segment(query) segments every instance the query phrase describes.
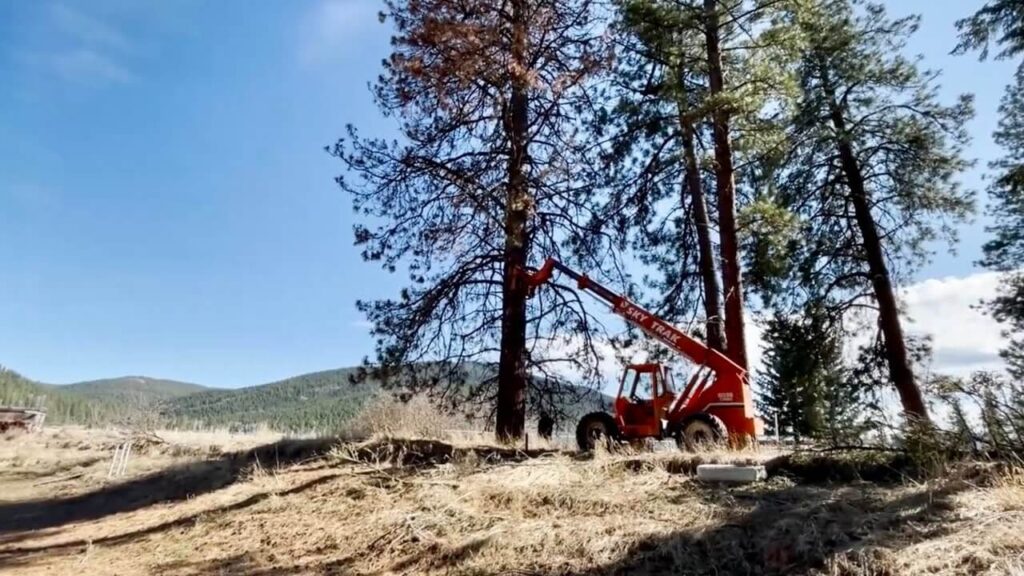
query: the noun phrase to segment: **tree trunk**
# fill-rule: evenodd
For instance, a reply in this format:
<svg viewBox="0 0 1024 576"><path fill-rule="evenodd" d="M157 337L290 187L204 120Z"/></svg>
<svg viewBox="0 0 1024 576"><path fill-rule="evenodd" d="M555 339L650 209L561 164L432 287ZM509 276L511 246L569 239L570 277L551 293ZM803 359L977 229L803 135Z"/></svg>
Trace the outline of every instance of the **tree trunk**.
<svg viewBox="0 0 1024 576"><path fill-rule="evenodd" d="M909 358L894 290L874 218L872 213L862 172L847 131L845 115L826 79L826 93L829 100L831 119L837 134L837 147L842 168L850 189L850 199L854 209L855 218L862 237L864 252L879 310L879 321L884 340L890 377L898 391L904 411L907 416L924 422L928 421L927 409L920 390L915 381Z"/></svg>
<svg viewBox="0 0 1024 576"><path fill-rule="evenodd" d="M682 106L679 105L679 121L683 139L683 157L685 173L684 196L688 191L692 205L692 213L697 235L699 252L699 266L703 284L706 321L706 339L709 347L720 352L725 352L722 323L719 287L714 258L708 211L695 150L695 134L692 120L686 117Z"/></svg>
<svg viewBox="0 0 1024 576"><path fill-rule="evenodd" d="M720 252L722 271L722 284L725 295L725 333L727 354L735 363L744 368L748 368L745 338L742 281L739 258L736 224L735 191L733 156L730 138L730 112L719 104L712 112L712 120L715 162L716 190L718 197ZM705 35L708 63L709 86L712 97L720 95L724 92L724 77L719 32L718 0L704 0L705 20Z"/></svg>
<svg viewBox="0 0 1024 576"><path fill-rule="evenodd" d="M496 434L499 441L512 441L522 437L525 425L525 396L527 385L526 357L526 292L522 282L514 281L517 268L526 266L529 246L527 223L530 201L526 178L528 103L526 0L513 0L512 5L512 60L514 65L511 95L504 119L510 147L506 204L505 240L503 274L502 323L498 375L498 391L496 421Z"/></svg>

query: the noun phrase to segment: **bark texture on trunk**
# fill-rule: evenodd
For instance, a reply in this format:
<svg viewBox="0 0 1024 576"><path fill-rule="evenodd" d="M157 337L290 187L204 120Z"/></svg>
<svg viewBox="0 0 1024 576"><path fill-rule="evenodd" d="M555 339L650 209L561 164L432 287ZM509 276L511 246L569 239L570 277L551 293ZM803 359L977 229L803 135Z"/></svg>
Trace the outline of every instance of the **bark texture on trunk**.
<svg viewBox="0 0 1024 576"><path fill-rule="evenodd" d="M712 113L712 122L715 160L716 190L718 201L722 285L725 296L724 310L725 314L725 344L727 355L742 368L748 368L745 336L742 282L739 257L739 249L736 226L735 188L733 156L730 134L730 113L721 106L717 106ZM716 96L724 93L724 76L720 43L718 4L717 0L704 0L705 38L708 62L709 86L711 95Z"/></svg>
<svg viewBox="0 0 1024 576"><path fill-rule="evenodd" d="M827 86L831 119L837 134L837 149L843 171L850 189L850 199L861 236L874 292L879 309L879 322L885 345L889 374L899 394L904 411L907 416L923 421L928 421L927 409L921 392L915 381L907 349L894 290L874 217L872 213L864 178L858 159L848 136L845 115L832 89Z"/></svg>
<svg viewBox="0 0 1024 576"><path fill-rule="evenodd" d="M499 441L510 441L520 439L524 433L527 379L526 358L526 292L522 282L514 281L517 268L526 266L529 247L528 215L531 201L526 178L528 111L527 43L526 0L513 0L512 5L512 59L514 66L511 94L505 120L510 146L506 203L505 240L503 274L502 321L498 376L498 392L496 418L496 434Z"/></svg>
<svg viewBox="0 0 1024 576"><path fill-rule="evenodd" d="M695 150L695 133L693 123L685 114L680 105L679 114L679 121L683 139L683 155L685 178L683 195L689 194L692 205L692 214L697 236L699 255L699 264L704 293L704 306L706 318L706 339L709 347L720 352L725 352L718 278L715 264L708 211Z"/></svg>

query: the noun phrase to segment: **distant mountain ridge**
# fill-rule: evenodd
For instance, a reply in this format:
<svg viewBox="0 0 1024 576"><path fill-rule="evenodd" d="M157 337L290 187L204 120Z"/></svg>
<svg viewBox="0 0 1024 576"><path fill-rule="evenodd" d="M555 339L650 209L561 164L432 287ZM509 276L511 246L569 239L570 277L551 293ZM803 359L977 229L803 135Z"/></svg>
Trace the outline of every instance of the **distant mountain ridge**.
<svg viewBox="0 0 1024 576"><path fill-rule="evenodd" d="M261 385L232 389L207 390L169 400L160 405L160 416L174 425L183 426L243 428L262 425L281 431L329 430L337 427L356 414L369 398L381 390L377 382L366 382L354 385L349 378L357 372L357 368L342 368L305 374Z"/></svg>
<svg viewBox="0 0 1024 576"><path fill-rule="evenodd" d="M0 367L0 405L16 406L34 408L45 408L47 412L47 422L52 424L75 423L89 425L108 423L117 417L117 402L102 402L84 395L66 391L63 387L41 383L26 378L11 370Z"/></svg>
<svg viewBox="0 0 1024 576"><path fill-rule="evenodd" d="M147 401L158 401L187 395L211 389L202 385L185 382L141 376L125 376L121 377L86 381L59 386L65 391L97 398L102 397L114 398L123 397L134 397Z"/></svg>
<svg viewBox="0 0 1024 576"><path fill-rule="evenodd" d="M359 368L349 367L310 373L260 385L231 389L210 388L197 384L139 376L129 376L60 385L43 384L26 378L12 371L0 369L0 403L44 404L49 414L47 422L99 425L144 421L172 427L249 429L263 426L284 432L332 431L339 428L362 408L368 400L381 392L380 384L372 380L353 385L351 378ZM572 417L607 406L609 398L594 390L575 388L579 400L564 408ZM489 369L481 365L467 367L467 380L479 382Z"/></svg>

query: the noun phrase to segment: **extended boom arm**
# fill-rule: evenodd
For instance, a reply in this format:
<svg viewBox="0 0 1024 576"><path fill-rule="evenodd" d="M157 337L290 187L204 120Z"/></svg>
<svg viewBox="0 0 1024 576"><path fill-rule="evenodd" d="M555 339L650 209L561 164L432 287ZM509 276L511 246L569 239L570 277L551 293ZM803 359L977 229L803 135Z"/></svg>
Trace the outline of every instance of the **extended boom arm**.
<svg viewBox="0 0 1024 576"><path fill-rule="evenodd" d="M608 304L615 313L650 336L666 345L693 363L710 368L715 373L715 384L700 391L695 391L695 405L717 415L725 422L730 433L753 436L760 433L760 422L754 415L751 396L746 377L746 371L723 354L708 347L654 314L637 305L621 294L616 293L588 277L573 270L553 258L548 258L539 270L532 272L520 270L520 278L527 284L530 294L539 286L549 281L556 270L575 280L579 289L588 292Z"/></svg>
<svg viewBox="0 0 1024 576"><path fill-rule="evenodd" d="M706 365L717 372L735 373L739 378L745 376L745 370L717 351L712 349L650 312L642 308L622 295L614 292L588 277L573 270L553 258L548 258L540 269L533 273L526 272L522 274L531 291L550 280L556 270L576 281L579 289L590 293L607 303L611 307L612 311L649 335L665 344L694 363Z"/></svg>

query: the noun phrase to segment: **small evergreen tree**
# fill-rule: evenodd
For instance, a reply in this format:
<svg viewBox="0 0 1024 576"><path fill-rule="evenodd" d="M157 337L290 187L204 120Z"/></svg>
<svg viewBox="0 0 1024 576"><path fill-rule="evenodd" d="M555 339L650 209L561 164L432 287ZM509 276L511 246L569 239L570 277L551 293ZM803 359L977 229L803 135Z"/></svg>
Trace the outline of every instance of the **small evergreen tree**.
<svg viewBox="0 0 1024 576"><path fill-rule="evenodd" d="M842 418L850 411L853 398L843 392L846 376L843 364L841 331L831 320L823 308L811 306L802 317L776 312L767 324L764 337L767 345L757 381L760 390L759 407L772 426L776 414L781 431L789 430L795 438L821 438L828 435L832 418Z"/></svg>

